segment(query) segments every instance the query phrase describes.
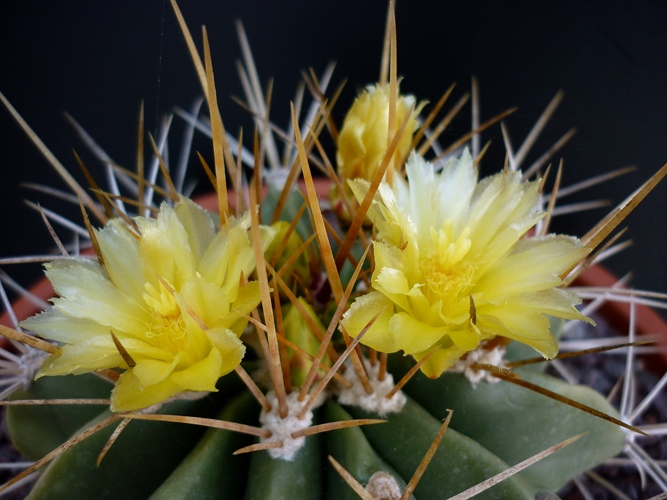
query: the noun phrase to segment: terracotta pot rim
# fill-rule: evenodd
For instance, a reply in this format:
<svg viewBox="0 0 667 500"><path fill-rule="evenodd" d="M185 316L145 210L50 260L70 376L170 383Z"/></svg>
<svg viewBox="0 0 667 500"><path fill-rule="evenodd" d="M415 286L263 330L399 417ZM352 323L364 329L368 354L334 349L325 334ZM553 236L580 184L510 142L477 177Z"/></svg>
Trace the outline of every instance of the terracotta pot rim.
<svg viewBox="0 0 667 500"><path fill-rule="evenodd" d="M648 367L656 370L662 366L663 372L667 364L667 321L654 309L645 305L635 305L635 334L640 335L646 335L656 337L660 350L657 356L646 356ZM585 270L575 281L572 286L593 287L611 287L619 281L618 277L601 265L594 265ZM600 309L601 314L622 331L628 331L630 322L630 304L616 301L607 301Z"/></svg>

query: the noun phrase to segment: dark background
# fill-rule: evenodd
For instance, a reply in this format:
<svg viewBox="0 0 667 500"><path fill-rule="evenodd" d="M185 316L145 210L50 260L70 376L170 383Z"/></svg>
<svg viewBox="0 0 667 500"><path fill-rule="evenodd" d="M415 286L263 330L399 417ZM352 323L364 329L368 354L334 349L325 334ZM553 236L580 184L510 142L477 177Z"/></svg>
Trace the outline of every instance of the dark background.
<svg viewBox="0 0 667 500"><path fill-rule="evenodd" d="M636 164L637 172L599 187L577 200L607 197L617 204L667 161L667 4L659 1L561 1L557 2L433 1L397 1L399 74L404 76L402 90L434 103L452 82L459 82L453 96L458 99L469 86L472 73L479 78L483 121L515 104L520 109L506 121L516 148L557 90L563 87L567 96L526 164L527 165L573 126L579 131L562 152L565 162L564 185L616 168ZM99 2L28 0L4 6L0 22L0 89L56 155L73 173L78 170L70 150L74 146L97 176L102 172L61 116L67 109L121 165L134 166L138 104L145 100L147 129L155 132L159 115L178 105L188 108L201 90L168 0ZM288 103L299 80L299 71L313 66L319 75L329 60L339 61L332 84L350 78L335 117L339 124L358 89L377 79L386 11L384 1L239 1L201 0L180 2L187 21L199 44L199 26L208 25L223 119L231 132L244 124L247 138L250 124L244 112L228 97L243 94L234 67L240 53L233 20L243 19L264 85L275 76L273 118L284 127L289 117ZM18 187L26 180L64 186L4 109L0 111L0 257L43 252L50 240L39 216L20 202L27 197L80 219L77 213L49 197ZM635 270L634 286L667 292L666 184L659 186L628 221L634 246L608 263L619 274ZM605 209L559 219L556 228L580 236L606 213ZM494 142L483 168L487 174L502 167L504 152L500 129L496 126L483 135ZM4 267L26 284L40 274L39 265ZM447 143L469 130L469 105L450 129ZM210 158L205 140L197 145Z"/></svg>

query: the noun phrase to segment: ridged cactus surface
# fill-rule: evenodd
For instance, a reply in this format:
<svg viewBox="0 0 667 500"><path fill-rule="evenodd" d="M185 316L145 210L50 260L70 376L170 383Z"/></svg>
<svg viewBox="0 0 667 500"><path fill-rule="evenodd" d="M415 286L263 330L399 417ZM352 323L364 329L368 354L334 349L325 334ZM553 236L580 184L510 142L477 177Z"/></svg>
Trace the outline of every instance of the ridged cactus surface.
<svg viewBox="0 0 667 500"><path fill-rule="evenodd" d="M359 498L326 460L330 454L364 485L379 470L392 474L401 488L407 483L431 443L449 409L454 409L453 419L436 454L414 493L415 498L445 499L566 438L587 430L589 435L484 493L480 498L533 499L537 493L556 490L574 476L622 450L625 435L616 426L530 391L502 382L495 384L479 383L475 390L461 374L446 374L435 381L418 374L405 387L409 400L401 412L388 416L385 424L348 428L309 437L293 461L274 460L264 451L234 456L234 451L252 443L254 438L225 430L173 423L131 421L98 468L94 462L115 426L108 427L79 443L55 459L39 479L30 497L36 499L98 498L155 499L294 499L346 499ZM37 460L75 433L110 415L98 407L44 406L9 407L9 427L15 443L28 457ZM209 417L256 425L260 409L256 401L233 374L220 381L219 392L196 401L180 401L164 405L162 412ZM29 391L15 395L20 399L28 398L81 396L107 398L112 385L91 375L39 379ZM521 376L613 415L613 410L598 393L581 386L572 386L535 370L524 369ZM333 397L317 410L317 423L375 416L355 407L341 407ZM390 371L400 377L413 362L399 355L390 357Z"/></svg>

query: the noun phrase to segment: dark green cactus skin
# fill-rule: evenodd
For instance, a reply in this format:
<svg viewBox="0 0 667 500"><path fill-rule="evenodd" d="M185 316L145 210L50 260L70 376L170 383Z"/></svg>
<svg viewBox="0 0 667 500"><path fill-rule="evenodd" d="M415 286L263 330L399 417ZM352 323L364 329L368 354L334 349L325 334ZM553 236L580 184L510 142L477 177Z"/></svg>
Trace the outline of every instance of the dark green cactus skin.
<svg viewBox="0 0 667 500"><path fill-rule="evenodd" d="M41 405L39 406L16 406L7 411L7 421L15 446L28 458L36 460L42 457L65 441L76 431L104 411L105 407L100 405L81 406L61 405ZM97 377L86 375L78 378L71 376L54 378L44 377L26 393L20 392L14 395L14 399L22 399L108 398L113 387L109 382Z"/></svg>
<svg viewBox="0 0 667 500"><path fill-rule="evenodd" d="M220 429L208 429L191 452L151 496L150 500L178 500L237 499L242 497L245 489L245 478L248 468L249 455L234 456L233 451L253 443L251 436ZM244 392L232 400L216 416L221 420L236 422L250 422L256 418L259 406L253 396L248 392Z"/></svg>
<svg viewBox="0 0 667 500"><path fill-rule="evenodd" d="M166 479L172 471L187 455L201 437L204 429L163 422L136 422L130 423L121 436L118 448L112 447L99 468L95 464L97 456L114 429L116 425L109 426L83 441L63 454L48 467L28 498L41 499L82 498L146 498ZM164 411L179 413L200 413L206 402L173 402L164 406ZM97 422L110 415L105 412L93 421Z"/></svg>
<svg viewBox="0 0 667 500"><path fill-rule="evenodd" d="M473 441L452 429L448 429L433 459L415 490L415 498L448 498L508 468L508 465ZM388 424L370 426L364 431L371 444L377 451L383 457L405 477L410 477L419 464L440 427L441 422L430 414L411 399L410 398L400 413L388 415ZM478 496L478 498L516 500L534 498L534 487L519 477L514 476ZM351 407L350 412L354 418L366 418L370 416L364 411Z"/></svg>
<svg viewBox="0 0 667 500"><path fill-rule="evenodd" d="M624 448L625 436L618 426L525 389L508 383L480 384L472 397L467 397L470 393L470 383L458 374L447 373L436 380L430 380L420 373L411 379L406 390L427 410L437 418L445 418L453 400L457 402L450 427L470 437L508 463L514 464L577 434L588 431L588 434L558 453L544 459L525 470L522 474L533 482L553 490L559 489L573 477L599 464L600 456L614 456ZM583 386L573 385L535 370L518 369L523 379L617 417L602 395ZM410 368L411 362L405 358L393 357L391 361L394 372L400 375ZM565 453L577 460L562 459L560 453Z"/></svg>
<svg viewBox="0 0 667 500"><path fill-rule="evenodd" d="M380 471L390 473L403 491L407 483L389 464L380 457L367 440L362 430L358 426L329 432L325 436L327 451L353 475L362 484L366 484L373 474ZM327 498L338 500L357 500L358 496L350 488L345 485L344 481L335 469L329 464L327 474ZM331 422L349 420L354 418L339 405L333 401L328 401L324 409L324 416L326 420Z"/></svg>
<svg viewBox="0 0 667 500"><path fill-rule="evenodd" d="M321 436L307 436L305 445L291 462L272 459L267 451L262 451L254 453L251 458L244 500L254 500L271 499L288 500L292 499L315 500L322 498L322 475L323 458Z"/></svg>
<svg viewBox="0 0 667 500"><path fill-rule="evenodd" d="M584 430L590 431L584 450L575 444L556 453L542 469L539 464L495 486L479 498L531 499L554 490L575 474L617 453L622 448L623 434L618 428L524 389L504 383L479 385L475 390L464 377L450 373L435 381L418 375L404 389L411 397L402 412L387 416L387 423L334 431L310 437L292 462L271 459L267 451L235 456L231 452L254 442L254 438L231 432L175 423L131 421L98 469L95 460L115 426L108 427L66 451L45 468L29 499L111 498L135 499L219 499L232 498L261 499L351 499L357 497L326 460L330 454L364 485L375 471L383 470L392 474L403 489L431 444L449 407L454 410L452 423L414 494L415 499L446 499L528 457ZM108 414L99 407L45 406L14 406L9 409L9 427L16 446L31 458L38 459L73 434L89 420L99 420ZM233 373L220 380L219 391L198 401L182 401L166 404L161 412L211 417L257 425L259 406ZM92 376L40 378L28 392L16 394L16 399L48 397L108 397L110 385ZM524 370L523 377L613 414L613 410L593 390L568 385L550 376ZM316 421L325 422L376 416L354 407L340 407L333 398L316 411ZM413 362L401 356L391 356L389 368L398 378Z"/></svg>

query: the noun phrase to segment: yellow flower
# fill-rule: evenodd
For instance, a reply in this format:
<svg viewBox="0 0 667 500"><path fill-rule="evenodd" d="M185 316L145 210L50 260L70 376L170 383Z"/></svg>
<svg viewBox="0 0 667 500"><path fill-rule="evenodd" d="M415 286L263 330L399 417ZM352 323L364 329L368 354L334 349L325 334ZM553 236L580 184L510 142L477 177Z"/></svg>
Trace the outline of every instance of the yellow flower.
<svg viewBox="0 0 667 500"><path fill-rule="evenodd" d="M381 352L403 351L419 360L437 344L436 352L421 368L429 377L437 377L466 353L477 348L481 341L500 336L527 344L549 359L557 354L558 346L551 334L548 316L588 320L575 309L579 297L559 287L564 282L558 277L587 255L587 251L575 237L559 235L525 237L527 232L546 214L539 207L539 182L522 182L520 172L503 172L479 181L467 149L459 159L451 160L440 173L435 173L432 165L413 152L407 164L408 183L398 175L393 186L381 185L369 213L377 231L377 240L374 244L375 268L372 279L372 291L356 300L344 317L343 326L355 337L377 313L382 313L361 342ZM366 181L350 181L356 199L362 199L368 188Z"/></svg>
<svg viewBox="0 0 667 500"><path fill-rule="evenodd" d="M389 85L368 86L356 99L347 114L338 138L337 155L338 172L343 180L361 178L370 181L377 170L386 152L388 144L389 96ZM395 169L399 169L409 152L414 131L418 128L417 117L420 109L415 109L408 121L393 157ZM411 95L404 96L398 95L394 133L399 127L415 100Z"/></svg>
<svg viewBox="0 0 667 500"><path fill-rule="evenodd" d="M239 337L247 323L240 313L249 313L260 301L259 287L254 281L243 287L241 279L250 275L255 267L254 255L248 235L249 217L232 220L217 233L208 214L189 200L183 199L173 207L163 203L157 219L135 218L140 234L135 238L120 219L111 220L108 226L96 232L104 263L77 258L54 261L46 266L46 273L58 295L50 309L23 322L22 326L44 337L61 343L62 347L45 362L37 376L79 374L101 369L120 368L124 370L112 393L112 411L124 411L147 407L184 391L214 391L217 378L232 371L244 357L245 349ZM136 364L132 368L124 361L113 341L111 331ZM269 241L270 233L265 228L264 235Z"/></svg>

